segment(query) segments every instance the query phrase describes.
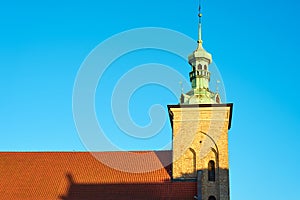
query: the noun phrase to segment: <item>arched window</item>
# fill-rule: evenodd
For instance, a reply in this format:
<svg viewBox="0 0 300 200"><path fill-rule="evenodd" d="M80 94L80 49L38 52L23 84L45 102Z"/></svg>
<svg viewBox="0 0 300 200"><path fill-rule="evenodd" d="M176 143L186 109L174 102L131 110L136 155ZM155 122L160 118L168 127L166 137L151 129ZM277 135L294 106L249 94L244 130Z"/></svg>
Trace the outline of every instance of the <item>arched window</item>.
<svg viewBox="0 0 300 200"><path fill-rule="evenodd" d="M198 70L202 70L202 65L200 63L198 66Z"/></svg>
<svg viewBox="0 0 300 200"><path fill-rule="evenodd" d="M204 70L208 70L207 65L204 65Z"/></svg>
<svg viewBox="0 0 300 200"><path fill-rule="evenodd" d="M209 160L208 167L208 181L215 181L215 163L212 159L210 162Z"/></svg>
<svg viewBox="0 0 300 200"><path fill-rule="evenodd" d="M217 199L213 196L211 196L207 199L210 200L215 200Z"/></svg>
<svg viewBox="0 0 300 200"><path fill-rule="evenodd" d="M183 158L185 163L185 167L182 170L183 173L185 178L196 178L196 153L194 149L190 148L185 152L185 153L182 158Z"/></svg>
<svg viewBox="0 0 300 200"><path fill-rule="evenodd" d="M190 148L189 149L193 156L192 162L193 166L192 165L193 169L192 173L193 177L196 177L196 153L194 149Z"/></svg>

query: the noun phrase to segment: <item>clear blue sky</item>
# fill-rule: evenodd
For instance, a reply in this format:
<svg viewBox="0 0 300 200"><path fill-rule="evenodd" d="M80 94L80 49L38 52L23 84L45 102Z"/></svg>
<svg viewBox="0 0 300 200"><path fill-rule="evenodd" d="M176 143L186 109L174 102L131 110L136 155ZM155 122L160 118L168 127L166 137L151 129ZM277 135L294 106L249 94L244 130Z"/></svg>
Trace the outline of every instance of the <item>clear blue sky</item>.
<svg viewBox="0 0 300 200"><path fill-rule="evenodd" d="M75 78L81 64L89 53L100 43L113 35L132 28L149 27L162 27L175 30L197 39L197 0L177 1L165 0L139 1L135 0L121 1L12 1L0 2L0 113L0 151L84 151L85 149L76 130L72 112L72 95ZM204 47L211 53L221 73L226 88L227 102L234 102L233 124L229 134L229 143L231 170L231 190L232 200L287 199L300 199L299 191L300 179L300 158L299 154L300 138L299 74L300 30L300 2L295 0L277 1L266 0L240 1L207 0L204 5ZM100 120L104 120L105 128L114 135L111 139L124 149L134 150L159 149L170 140L170 130L168 120L160 137L143 141L135 141L118 135L108 113L106 118L101 111L101 105L108 101L106 97L116 80L104 76L103 85L97 89L96 100L97 115ZM134 66L150 62L157 62L172 66L187 78L190 70L189 65L176 57L163 52L149 50L130 54L118 60L107 74L120 77ZM153 103L161 103L164 107L168 104L177 104L177 98L165 89L154 85L145 87L135 93L130 101L130 109L133 118L141 125L149 124L148 109Z"/></svg>

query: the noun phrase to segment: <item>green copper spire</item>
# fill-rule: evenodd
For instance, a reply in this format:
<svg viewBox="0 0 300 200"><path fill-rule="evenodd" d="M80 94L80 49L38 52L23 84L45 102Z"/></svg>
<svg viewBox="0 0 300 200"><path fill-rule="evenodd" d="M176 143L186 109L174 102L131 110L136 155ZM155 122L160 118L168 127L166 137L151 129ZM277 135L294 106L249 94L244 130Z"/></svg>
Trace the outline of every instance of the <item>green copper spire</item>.
<svg viewBox="0 0 300 200"><path fill-rule="evenodd" d="M199 16L198 31L198 46L201 45L202 47L202 17L201 8L201 4L199 1L200 6L199 4L199 11L198 18Z"/></svg>
<svg viewBox="0 0 300 200"><path fill-rule="evenodd" d="M209 66L212 62L212 55L206 51L203 47L202 34L202 21L201 4L199 7L199 12L198 17L199 15L198 34L198 47L188 58L189 63L193 70L189 73L192 90L186 94L182 94L181 99L181 104L211 104L220 103L220 98L218 94L211 92L209 88L210 76Z"/></svg>

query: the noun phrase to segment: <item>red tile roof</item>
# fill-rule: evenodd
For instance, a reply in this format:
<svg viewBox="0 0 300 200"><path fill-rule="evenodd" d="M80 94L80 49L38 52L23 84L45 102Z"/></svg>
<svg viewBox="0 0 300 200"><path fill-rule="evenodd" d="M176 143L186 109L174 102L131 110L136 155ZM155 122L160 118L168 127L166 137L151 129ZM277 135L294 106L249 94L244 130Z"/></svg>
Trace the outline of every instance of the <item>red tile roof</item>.
<svg viewBox="0 0 300 200"><path fill-rule="evenodd" d="M160 152L111 152L93 153L110 165L117 166L122 169L126 169L126 171L121 171L112 168L100 162L92 155L88 152L32 152L24 153L20 152L0 153L0 199L41 199L45 200L50 199L117 199L191 199L196 193L196 182L172 182L168 173L170 167L163 167L170 161L171 155L171 151L164 151ZM143 169L158 169L154 171L143 172Z"/></svg>

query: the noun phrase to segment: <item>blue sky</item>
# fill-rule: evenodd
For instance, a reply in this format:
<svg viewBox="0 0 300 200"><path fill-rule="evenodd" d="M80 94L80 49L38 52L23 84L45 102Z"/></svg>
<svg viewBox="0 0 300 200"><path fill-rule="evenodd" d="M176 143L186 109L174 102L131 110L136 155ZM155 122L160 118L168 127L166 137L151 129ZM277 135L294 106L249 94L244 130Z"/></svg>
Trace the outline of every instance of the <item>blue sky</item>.
<svg viewBox="0 0 300 200"><path fill-rule="evenodd" d="M146 2L133 0L123 1L14 1L0 2L0 96L0 151L84 151L85 147L77 133L72 114L72 96L75 79L82 62L97 45L113 35L130 29L144 27L162 27L180 32L197 40L197 1L191 0L186 1L156 0ZM298 104L300 86L298 82L300 42L300 3L295 0L288 0L283 2L267 0L239 1L235 0L231 1L211 0L204 3L203 33L204 47L211 53L221 73L226 89L227 102L234 102L234 107L232 128L229 133L229 143L231 170L231 194L233 200L286 199L299 199L298 189L300 184L300 158L297 148L300 144L300 108ZM129 54L117 60L107 72L102 83L97 89L96 100L97 116L104 121L106 131L116 133L116 126L112 124L111 117L104 117L101 105L110 101L106 97L111 94L112 85L116 83L117 77L110 80L109 75L119 77L137 65L150 62L157 62L171 66L187 78L190 70L189 65L177 57L161 51L148 50ZM129 107L134 120L141 125L149 124L148 109L152 104L157 103L164 105L177 103L177 97L164 88L153 85L144 87L133 95ZM148 140L134 142L119 135L112 136L112 140L124 149L159 149L170 140L170 128L167 120L160 137Z"/></svg>

